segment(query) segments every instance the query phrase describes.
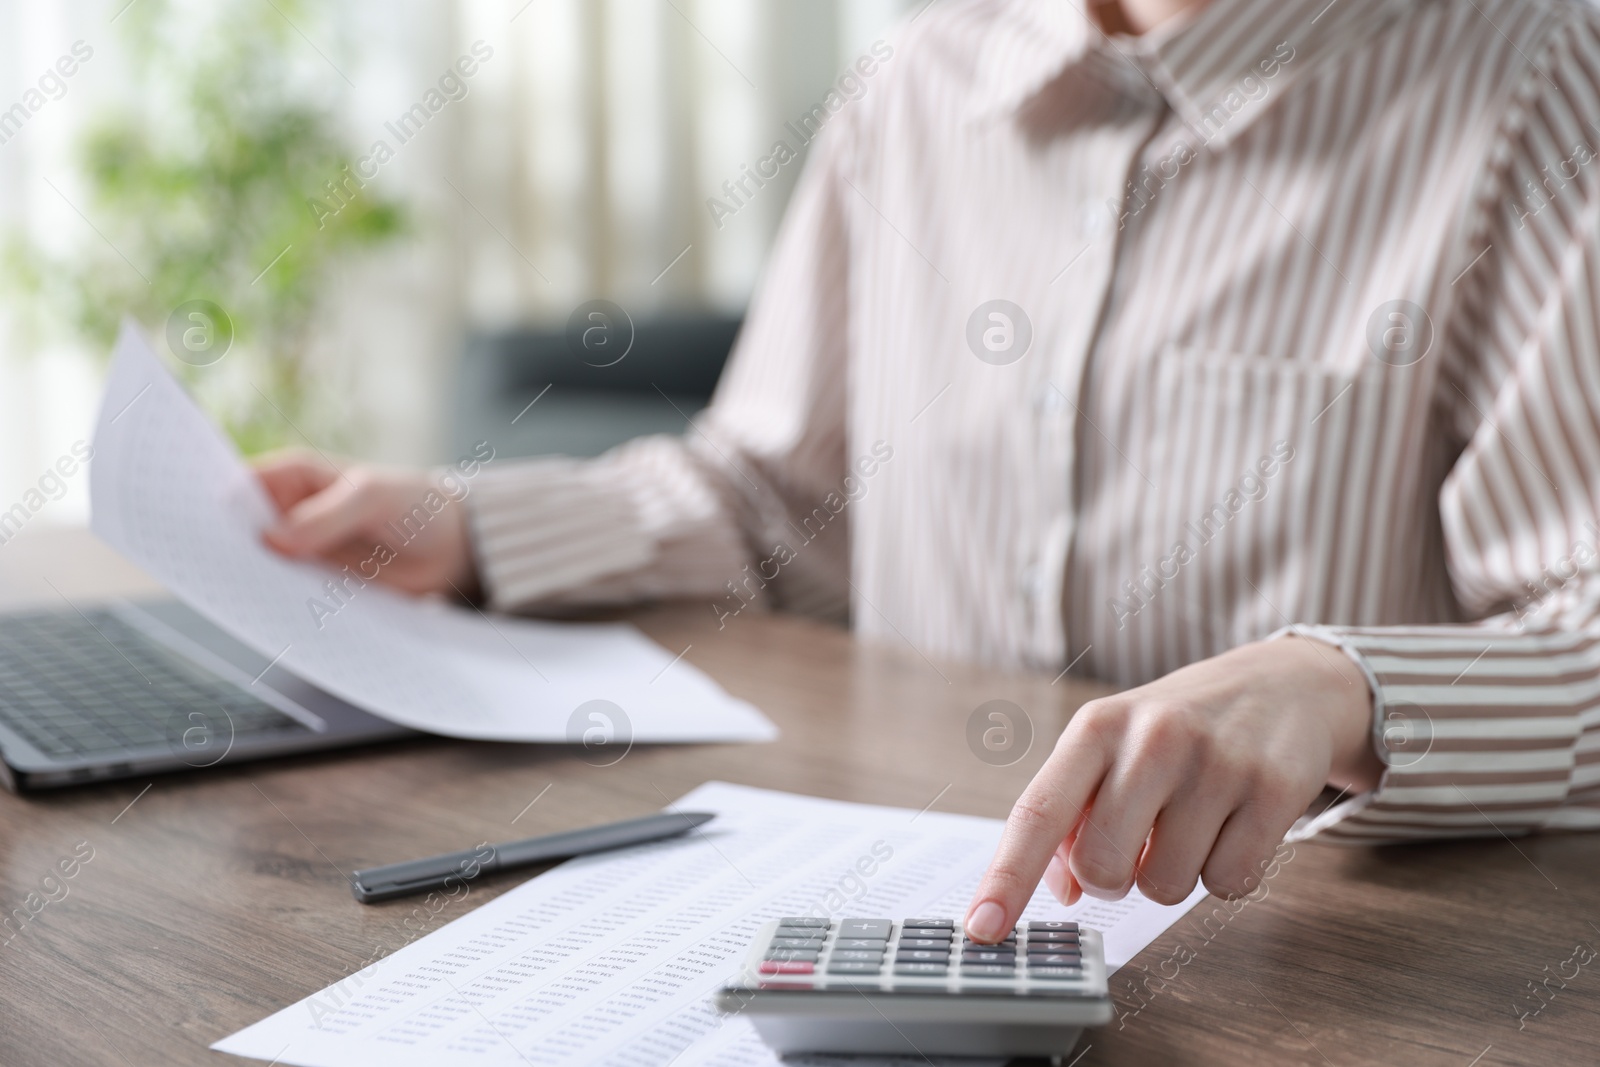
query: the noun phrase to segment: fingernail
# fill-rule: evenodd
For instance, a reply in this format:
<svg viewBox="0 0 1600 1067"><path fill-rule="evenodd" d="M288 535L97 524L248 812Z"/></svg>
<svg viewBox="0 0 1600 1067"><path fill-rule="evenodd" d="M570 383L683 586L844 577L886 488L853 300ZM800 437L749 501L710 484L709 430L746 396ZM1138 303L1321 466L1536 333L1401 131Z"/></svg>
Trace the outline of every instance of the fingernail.
<svg viewBox="0 0 1600 1067"><path fill-rule="evenodd" d="M1107 901L1118 901L1126 897L1127 889L1111 889L1090 885L1081 885L1083 893L1096 899Z"/></svg>
<svg viewBox="0 0 1600 1067"><path fill-rule="evenodd" d="M1005 915L1000 905L992 901L984 901L970 912L964 925L966 933L971 937L982 942L992 942L998 940L1002 932Z"/></svg>

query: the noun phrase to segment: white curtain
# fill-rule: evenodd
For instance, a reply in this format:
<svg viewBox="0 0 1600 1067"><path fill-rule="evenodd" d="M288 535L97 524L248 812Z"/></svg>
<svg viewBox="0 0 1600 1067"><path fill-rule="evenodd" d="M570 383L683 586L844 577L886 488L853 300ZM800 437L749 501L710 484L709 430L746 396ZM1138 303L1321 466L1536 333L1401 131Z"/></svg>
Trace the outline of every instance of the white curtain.
<svg viewBox="0 0 1600 1067"><path fill-rule="evenodd" d="M348 0L310 5L296 20L285 70L323 76L353 152L380 191L408 202L416 226L403 242L344 268L326 302L317 356L339 366L349 392L342 409L364 456L412 462L438 460L453 368L464 331L528 322L561 322L582 301L605 296L637 315L676 305L737 309L747 300L798 169L791 163L720 221L706 205L782 140L795 142L784 126L819 104L842 71L887 33L911 0ZM128 74L117 22L130 0L0 5L0 111L80 39L95 53L0 149L0 230L21 227L52 248L67 250L101 239L84 213L72 165L74 139L105 101L144 90ZM25 334L5 297L0 297L0 512L11 505L92 426L100 363L79 345ZM78 477L42 521L82 521L87 481ZM380 161L372 151L380 140L392 153Z"/></svg>

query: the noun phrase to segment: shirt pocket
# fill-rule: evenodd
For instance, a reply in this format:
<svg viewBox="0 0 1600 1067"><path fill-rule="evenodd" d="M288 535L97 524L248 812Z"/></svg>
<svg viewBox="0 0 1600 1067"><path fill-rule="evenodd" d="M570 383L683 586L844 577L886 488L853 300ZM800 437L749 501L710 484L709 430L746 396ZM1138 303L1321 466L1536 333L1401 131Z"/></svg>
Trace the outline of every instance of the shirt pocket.
<svg viewBox="0 0 1600 1067"><path fill-rule="evenodd" d="M1179 595L1171 604L1210 635L1208 654L1263 635L1291 622L1348 621L1371 590L1363 588L1380 576L1362 571L1373 559L1374 531L1382 526L1375 489L1371 473L1382 465L1390 424L1385 369L1372 363L1352 369L1271 357L1170 346L1157 357L1147 399L1149 452L1158 487L1144 521L1170 540L1161 546L1163 560L1181 544L1190 550Z"/></svg>

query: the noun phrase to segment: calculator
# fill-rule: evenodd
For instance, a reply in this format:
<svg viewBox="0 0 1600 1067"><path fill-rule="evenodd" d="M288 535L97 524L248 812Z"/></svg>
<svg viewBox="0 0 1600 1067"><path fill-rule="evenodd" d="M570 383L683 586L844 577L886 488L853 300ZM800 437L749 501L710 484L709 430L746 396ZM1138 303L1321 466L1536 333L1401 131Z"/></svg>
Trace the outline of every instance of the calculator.
<svg viewBox="0 0 1600 1067"><path fill-rule="evenodd" d="M713 1002L721 1013L748 1017L769 1047L781 1054L801 1052L1055 1056L1071 1051L1084 1026L1103 1025L1113 1018L1100 933L1069 921L1022 922L996 945L966 941L961 925L950 918L907 919L790 917L767 922L760 928L737 976L716 992Z"/></svg>

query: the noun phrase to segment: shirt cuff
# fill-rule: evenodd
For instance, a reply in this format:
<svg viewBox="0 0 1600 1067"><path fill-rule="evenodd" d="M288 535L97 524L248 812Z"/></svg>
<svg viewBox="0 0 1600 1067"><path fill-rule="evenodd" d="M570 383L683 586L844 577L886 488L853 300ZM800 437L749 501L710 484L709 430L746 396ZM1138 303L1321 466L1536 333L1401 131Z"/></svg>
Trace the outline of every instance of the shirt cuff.
<svg viewBox="0 0 1600 1067"><path fill-rule="evenodd" d="M1288 840L1320 836L1330 842L1358 844L1392 843L1422 839L1527 833L1555 820L1570 791L1580 722L1571 705L1561 652L1571 639L1562 635L1513 635L1465 626L1404 629L1295 625L1276 632L1272 638L1293 634L1323 641L1341 649L1362 671L1373 691L1373 745L1385 769L1376 788L1297 821Z"/></svg>
<svg viewBox="0 0 1600 1067"><path fill-rule="evenodd" d="M482 589L489 606L499 610L512 609L596 582L603 577L647 566L654 552L635 499L624 477L607 477L604 462L561 458L530 461L481 474L468 500L469 520Z"/></svg>

